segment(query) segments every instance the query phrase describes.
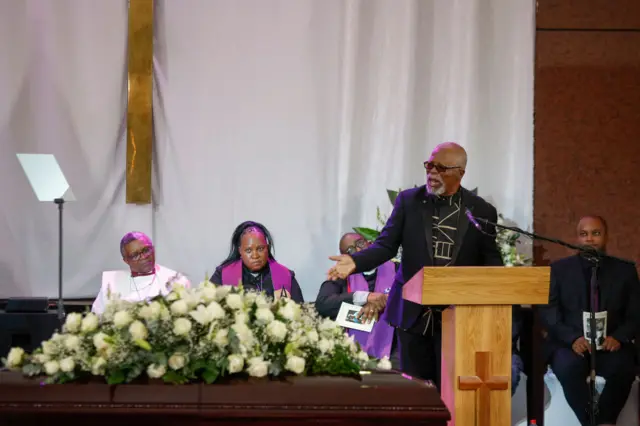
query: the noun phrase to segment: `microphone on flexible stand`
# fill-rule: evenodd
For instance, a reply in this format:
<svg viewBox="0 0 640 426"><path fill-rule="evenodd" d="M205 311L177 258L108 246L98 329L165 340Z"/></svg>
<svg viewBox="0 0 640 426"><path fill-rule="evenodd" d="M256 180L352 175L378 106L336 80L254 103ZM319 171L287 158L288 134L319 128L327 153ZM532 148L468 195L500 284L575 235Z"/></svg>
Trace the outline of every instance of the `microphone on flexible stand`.
<svg viewBox="0 0 640 426"><path fill-rule="evenodd" d="M465 208L465 214L469 222L472 223L479 232L487 236L494 238L497 236L497 233L490 233L485 231L476 218L472 215L471 211L467 208ZM479 219L479 220L484 221L484 219L480 218Z"/></svg>
<svg viewBox="0 0 640 426"><path fill-rule="evenodd" d="M481 226L472 214L470 210L467 208L465 208L465 213L469 222L471 222L479 231L483 232L482 226Z"/></svg>

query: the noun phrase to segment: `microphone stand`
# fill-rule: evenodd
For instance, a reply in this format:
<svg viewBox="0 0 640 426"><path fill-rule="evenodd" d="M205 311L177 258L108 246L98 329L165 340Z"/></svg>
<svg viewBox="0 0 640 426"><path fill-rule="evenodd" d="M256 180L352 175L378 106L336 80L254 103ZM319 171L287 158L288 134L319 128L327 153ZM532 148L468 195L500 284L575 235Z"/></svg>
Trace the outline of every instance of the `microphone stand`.
<svg viewBox="0 0 640 426"><path fill-rule="evenodd" d="M597 273L601 262L604 257L613 257L592 248L571 244L561 240L547 237L522 230L523 229L498 224L479 217L472 216L468 213L470 222L472 218L481 223L498 228L515 232L528 237L533 240L545 241L572 249L576 250L587 260L592 264L592 271L590 283L590 312L589 331L591 336L590 343L590 381L589 385L590 389L589 413L590 423L591 426L596 426L596 417L598 410L597 404L598 398L596 387L596 368L597 332L595 313L595 307L597 299ZM479 224L474 223L477 229L484 234L495 237L496 233L492 235L483 230ZM618 259L626 262L624 259Z"/></svg>
<svg viewBox="0 0 640 426"><path fill-rule="evenodd" d="M53 201L58 207L59 216L58 231L58 295L57 308L58 320L62 326L65 317L65 313L63 299L63 206L66 201L62 198L57 198Z"/></svg>

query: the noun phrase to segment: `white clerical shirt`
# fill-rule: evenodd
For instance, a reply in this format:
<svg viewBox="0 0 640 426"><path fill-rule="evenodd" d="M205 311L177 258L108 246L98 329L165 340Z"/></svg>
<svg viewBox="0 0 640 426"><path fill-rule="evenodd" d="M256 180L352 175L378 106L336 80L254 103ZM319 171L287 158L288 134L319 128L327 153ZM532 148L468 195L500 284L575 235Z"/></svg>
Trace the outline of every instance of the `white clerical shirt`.
<svg viewBox="0 0 640 426"><path fill-rule="evenodd" d="M107 271L103 272L101 288L92 306L92 312L98 314L102 314L110 299L115 298L117 294L120 299L135 302L153 298L159 295L166 296L171 290L174 283L180 284L185 287L190 287L190 282L184 275L163 266L156 264L155 269L155 273L151 275L132 277L130 270L125 270Z"/></svg>

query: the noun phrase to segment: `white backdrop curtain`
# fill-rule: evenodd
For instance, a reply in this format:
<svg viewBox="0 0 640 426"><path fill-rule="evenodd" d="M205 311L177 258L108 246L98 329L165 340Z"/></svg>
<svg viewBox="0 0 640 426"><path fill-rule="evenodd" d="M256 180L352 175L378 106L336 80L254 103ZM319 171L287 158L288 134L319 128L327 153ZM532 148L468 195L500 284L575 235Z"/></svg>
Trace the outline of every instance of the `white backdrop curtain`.
<svg viewBox="0 0 640 426"><path fill-rule="evenodd" d="M59 159L79 201L66 205L65 284L66 297L94 296L99 288L101 270L123 267L117 245L122 234L133 229L149 233L156 244L158 261L199 281L227 255L231 231L244 219L263 222L274 235L277 260L295 270L306 299L313 301L341 234L358 225L376 227L376 206L388 213L390 207L385 190L424 183L423 162L437 142L459 141L469 152L469 166L463 183L491 200L503 214L525 228L532 224L533 146L533 62L535 5L532 0L163 0L156 1L154 206L130 206L124 201L127 3L119 0L0 0L0 57L7 60L0 70L0 160L3 192L0 259L0 297L56 294L56 206L37 203L14 155L18 152L54 153Z"/></svg>

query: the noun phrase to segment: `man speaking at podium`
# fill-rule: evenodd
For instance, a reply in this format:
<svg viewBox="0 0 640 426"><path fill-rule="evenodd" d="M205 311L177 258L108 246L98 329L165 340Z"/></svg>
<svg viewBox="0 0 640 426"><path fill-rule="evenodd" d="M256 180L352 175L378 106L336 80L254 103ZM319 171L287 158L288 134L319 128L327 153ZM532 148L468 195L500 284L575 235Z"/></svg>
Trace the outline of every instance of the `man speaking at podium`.
<svg viewBox="0 0 640 426"><path fill-rule="evenodd" d="M379 237L370 247L357 253L329 257L337 263L327 272L329 279L345 278L351 274L372 270L395 256L402 246L402 277L397 277L390 292L384 313L386 321L397 328L399 356L402 371L410 375L435 382L440 388L441 326L441 313L447 306L424 306L403 300L401 287L425 266L503 266L502 259L496 244L494 227L486 226L482 232L469 223L466 213L468 209L473 215L495 223L497 219L497 210L484 200L461 186L467 162L466 150L456 143L447 142L438 145L424 165L426 172L426 185L403 191L397 196L393 210ZM364 313L368 316L375 313Z"/></svg>

